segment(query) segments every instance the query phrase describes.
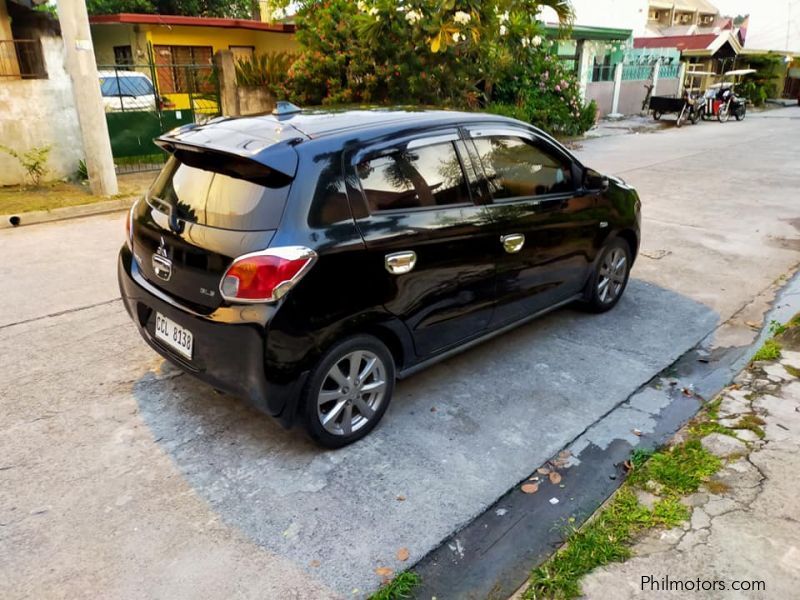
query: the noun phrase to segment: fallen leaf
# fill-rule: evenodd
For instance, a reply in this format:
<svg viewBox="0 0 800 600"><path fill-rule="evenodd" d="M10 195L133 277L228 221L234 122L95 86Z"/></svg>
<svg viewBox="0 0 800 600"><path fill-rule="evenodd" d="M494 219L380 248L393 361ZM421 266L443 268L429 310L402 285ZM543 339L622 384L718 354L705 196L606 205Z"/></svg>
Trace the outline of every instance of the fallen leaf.
<svg viewBox="0 0 800 600"><path fill-rule="evenodd" d="M404 561L408 560L410 554L408 549L404 547L400 548L397 552L396 557L399 561Z"/></svg>
<svg viewBox="0 0 800 600"><path fill-rule="evenodd" d="M391 568L387 567L378 567L373 571L379 576L385 578L390 578L394 572Z"/></svg>
<svg viewBox="0 0 800 600"><path fill-rule="evenodd" d="M547 475L550 473L550 469L546 467L541 467L537 469L537 472L542 475Z"/></svg>
<svg viewBox="0 0 800 600"><path fill-rule="evenodd" d="M630 460L625 460L623 464L623 465L627 472L628 471L632 471L633 469L633 465Z"/></svg>
<svg viewBox="0 0 800 600"><path fill-rule="evenodd" d="M761 323L753 321L745 321L745 324L749 327L759 330L761 329Z"/></svg>
<svg viewBox="0 0 800 600"><path fill-rule="evenodd" d="M632 433L637 436L641 436L642 434L641 430L635 428L635 429L632 430Z"/></svg>
<svg viewBox="0 0 800 600"><path fill-rule="evenodd" d="M689 397L693 395L692 391L688 388L682 388L682 392L685 396L689 396Z"/></svg>
<svg viewBox="0 0 800 600"><path fill-rule="evenodd" d="M526 483L521 486L521 489L524 493L529 494L533 494L537 492L539 487L540 486L536 483Z"/></svg>
<svg viewBox="0 0 800 600"><path fill-rule="evenodd" d="M549 479L552 484L556 485L560 483L562 478L562 476L557 472L554 471L549 474Z"/></svg>
<svg viewBox="0 0 800 600"><path fill-rule="evenodd" d="M572 456L571 452L568 450L563 450L559 452L558 457L563 460L567 459Z"/></svg>
<svg viewBox="0 0 800 600"><path fill-rule="evenodd" d="M320 562L319 560L313 560L310 562L310 566L314 568L315 568L319 567L321 563Z"/></svg>
<svg viewBox="0 0 800 600"><path fill-rule="evenodd" d="M406 500L406 497L402 495L398 495L396 499L398 501L402 502Z"/></svg>

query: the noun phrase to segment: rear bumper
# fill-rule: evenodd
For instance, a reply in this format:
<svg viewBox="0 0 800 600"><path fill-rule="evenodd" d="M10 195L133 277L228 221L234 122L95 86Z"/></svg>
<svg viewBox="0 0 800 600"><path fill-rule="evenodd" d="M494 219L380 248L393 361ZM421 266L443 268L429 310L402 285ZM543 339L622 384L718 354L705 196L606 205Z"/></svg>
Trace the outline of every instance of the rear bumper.
<svg viewBox="0 0 800 600"><path fill-rule="evenodd" d="M257 307L221 308L208 315L201 315L181 306L171 298L147 282L142 276L127 247L122 247L118 262L118 280L123 302L144 340L158 353L181 369L214 387L244 400L259 410L275 418L287 428L294 424L299 399L307 374L276 381L268 377L265 367L266 327L266 313ZM155 312L159 312L192 332L194 338L192 359L188 360L174 351L155 337Z"/></svg>

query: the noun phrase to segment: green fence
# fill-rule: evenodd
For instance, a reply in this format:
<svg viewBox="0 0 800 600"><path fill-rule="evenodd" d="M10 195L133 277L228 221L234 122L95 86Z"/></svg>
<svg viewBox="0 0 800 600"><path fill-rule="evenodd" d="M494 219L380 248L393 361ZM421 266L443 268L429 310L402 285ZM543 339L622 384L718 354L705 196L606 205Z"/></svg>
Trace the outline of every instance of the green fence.
<svg viewBox="0 0 800 600"><path fill-rule="evenodd" d="M162 134L181 125L206 122L220 114L218 82L210 55L198 59L199 63L175 63L167 61L161 51L157 58L152 46L148 48L147 61L139 64L117 60L113 63L97 64L113 157L118 172L142 171L161 168L166 156L152 141Z"/></svg>

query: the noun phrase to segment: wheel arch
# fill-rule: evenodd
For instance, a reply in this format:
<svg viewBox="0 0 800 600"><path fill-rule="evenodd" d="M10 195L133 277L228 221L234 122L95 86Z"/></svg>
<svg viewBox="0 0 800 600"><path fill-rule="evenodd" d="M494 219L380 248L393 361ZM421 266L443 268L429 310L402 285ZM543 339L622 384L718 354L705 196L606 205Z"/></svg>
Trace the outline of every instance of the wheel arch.
<svg viewBox="0 0 800 600"><path fill-rule="evenodd" d="M633 256L633 260L635 260L638 254L639 246L639 235L632 229L625 228L621 230L616 233L616 237L623 239L628 245L631 251Z"/></svg>

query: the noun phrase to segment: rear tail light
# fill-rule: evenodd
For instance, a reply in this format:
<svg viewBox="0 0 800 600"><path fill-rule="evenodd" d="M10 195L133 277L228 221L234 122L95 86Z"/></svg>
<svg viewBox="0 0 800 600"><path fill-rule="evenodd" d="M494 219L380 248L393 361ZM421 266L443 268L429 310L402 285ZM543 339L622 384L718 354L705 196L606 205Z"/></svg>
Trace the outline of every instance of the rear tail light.
<svg viewBox="0 0 800 600"><path fill-rule="evenodd" d="M275 248L244 255L234 260L223 276L220 286L222 297L229 302L273 302L285 295L312 266L317 257L313 250L300 246L288 246Z"/></svg>

